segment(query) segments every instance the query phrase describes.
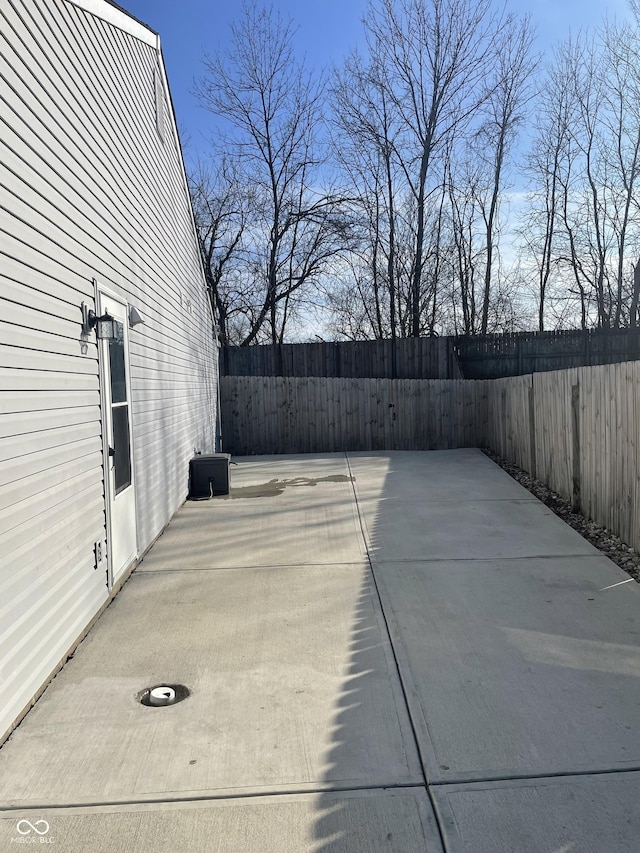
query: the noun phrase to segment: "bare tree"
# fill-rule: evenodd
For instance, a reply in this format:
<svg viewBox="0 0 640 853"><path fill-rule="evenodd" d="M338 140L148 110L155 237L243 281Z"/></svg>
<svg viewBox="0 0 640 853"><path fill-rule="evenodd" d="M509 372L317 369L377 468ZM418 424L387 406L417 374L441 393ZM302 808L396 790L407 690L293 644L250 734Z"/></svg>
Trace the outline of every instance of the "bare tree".
<svg viewBox="0 0 640 853"><path fill-rule="evenodd" d="M638 176L640 165L640 78L635 59L640 46L639 28L627 24L605 27L594 36L581 35L560 46L539 102L539 125L528 167L534 183L528 219L528 246L536 260L539 282L539 325L543 329L547 290L554 269L557 282L564 285L567 300L578 301L581 326L618 327L636 322L637 308L634 298L638 282L630 256L636 260L640 246L640 234L634 214L638 211Z"/></svg>
<svg viewBox="0 0 640 853"><path fill-rule="evenodd" d="M226 123L222 144L240 179L252 191L255 200L252 215L243 232L245 274L252 276L257 299L246 313L247 329L241 343L247 345L263 338L265 328L272 343L282 342L291 312L305 290L318 281L330 260L346 245L347 230L337 196L321 189L324 157L317 139L322 122L323 85L296 60L293 48L294 26L272 10L246 4L231 29L231 46L225 54L206 58L206 75L198 82L196 90L202 105Z"/></svg>
<svg viewBox="0 0 640 853"><path fill-rule="evenodd" d="M475 133L477 143L474 155L484 161L484 185L473 206L476 213L486 213L482 229L484 248L484 291L490 292L497 244L499 197L504 188L507 161L522 117L528 77L534 64L530 58L531 28L528 21L493 14L490 0L427 0L371 0L365 24L370 60L367 64L354 54L338 75L334 93L336 103L337 149L342 168L354 190L361 216L363 248L367 244L377 333L392 336L430 334L457 323L452 284L455 268L465 277L463 314L465 327L475 329L475 270L471 280L469 259L478 249L461 241L468 228L460 213L469 211L467 186L458 186L451 179L451 161L462 153L469 160L468 138ZM486 329L490 301L481 301Z"/></svg>
<svg viewBox="0 0 640 853"><path fill-rule="evenodd" d="M512 157L530 97L529 85L537 61L531 51L533 34L529 18L508 20L500 32L500 50L495 62L487 98L479 108L470 133L454 141L446 160L446 170L452 235L455 246L455 276L458 281L462 312L462 328L466 334L480 333L485 334L495 325L489 311L501 304L507 280L497 281L500 270L499 242L501 231L501 201L511 176Z"/></svg>
<svg viewBox="0 0 640 853"><path fill-rule="evenodd" d="M563 225L568 228L568 207L576 150L572 142L572 111L573 105L571 80L562 57L564 49L559 47L547 72L536 99L535 131L525 170L531 182L531 193L522 231L524 242L536 268L538 324L539 331L544 331L549 290L553 272L558 269L559 242L563 236ZM569 228L570 256L575 259L575 247ZM584 298L582 308L583 328L586 321ZM579 275L576 284L583 289ZM577 267L573 264L574 274Z"/></svg>
<svg viewBox="0 0 640 853"><path fill-rule="evenodd" d="M381 67L375 57L366 65L355 52L336 75L332 95L334 103L334 150L336 158L348 183L352 214L359 227L361 257L370 279L369 295L374 304L371 329L375 337L396 337L399 333L399 317L402 309L399 303L399 247L404 223L401 210L403 189L398 118L385 84Z"/></svg>
<svg viewBox="0 0 640 853"><path fill-rule="evenodd" d="M408 148L402 162L414 200L414 251L411 275L411 335L418 336L421 331L421 313L426 227L429 210L433 208L431 194L434 190L440 199L443 185L441 169L438 180L433 181L434 163L453 136L465 130L488 95L487 83L505 22L493 14L490 0L372 0L367 20L370 44L384 71L386 88L398 114Z"/></svg>
<svg viewBox="0 0 640 853"><path fill-rule="evenodd" d="M638 65L638 55L640 51L640 36L637 26L626 24L604 27L604 41L607 70L605 94L606 107L603 117L606 136L612 143L603 150L608 161L611 180L608 189L611 200L610 212L611 224L616 239L615 308L612 312L612 326L619 328L626 314L631 325L635 325L637 312L637 286L630 287L636 300L636 309L626 305L625 282L625 265L629 240L632 236L632 210L638 211L638 194L637 187L640 168L640 69Z"/></svg>
<svg viewBox="0 0 640 853"><path fill-rule="evenodd" d="M481 298L480 282L483 262L482 249L478 245L478 234L480 230L481 214L478 208L477 200L480 194L476 186L476 174L472 164L467 161L457 165L455 178L453 172L452 156L447 159L446 182L450 215L450 225L453 248L451 302L456 333L471 335L479 333ZM458 314L461 310L462 317L458 320Z"/></svg>
<svg viewBox="0 0 640 853"><path fill-rule="evenodd" d="M241 262L242 240L252 206L251 190L240 182L232 167L223 161L216 170L200 162L189 175L189 184L197 232L209 296L219 329L219 338L222 345L228 345L234 341L233 326L234 320L247 314L253 301L254 294L242 284L243 276L237 272Z"/></svg>
<svg viewBox="0 0 640 853"><path fill-rule="evenodd" d="M501 33L500 48L495 59L494 78L484 110L484 119L474 140L474 153L477 161L485 166L489 179L486 186L486 190L478 200L481 208L484 224L484 245L485 250L481 334L487 334L492 281L494 273L494 257L498 224L499 203L504 189L506 168L521 125L525 117L529 96L528 87L537 61L532 55L533 30L528 16L519 21L512 19L507 21Z"/></svg>
<svg viewBox="0 0 640 853"><path fill-rule="evenodd" d="M639 305L640 301L640 259L633 268L633 282L632 295L630 305L630 315L629 326L636 329L640 323Z"/></svg>
<svg viewBox="0 0 640 853"><path fill-rule="evenodd" d="M585 249L594 273L594 284L599 326L609 327L611 323L611 301L608 297L609 277L608 259L609 251L609 237L607 233L608 201L605 191L608 180L607 169L608 163L604 155L606 143L603 136L601 122L604 97L604 66L595 39L591 39L576 50L571 56L575 98L578 117L573 130L573 138L580 152L583 164L584 198L582 204L576 204L576 210L583 223L582 236L586 243Z"/></svg>

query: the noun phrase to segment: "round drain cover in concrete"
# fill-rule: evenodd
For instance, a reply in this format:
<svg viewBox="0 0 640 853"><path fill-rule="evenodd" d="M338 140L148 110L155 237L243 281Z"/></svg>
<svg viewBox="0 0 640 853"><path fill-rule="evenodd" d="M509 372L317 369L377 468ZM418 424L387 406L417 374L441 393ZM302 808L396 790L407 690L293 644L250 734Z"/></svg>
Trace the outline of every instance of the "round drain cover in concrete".
<svg viewBox="0 0 640 853"><path fill-rule="evenodd" d="M163 684L147 688L137 694L136 698L142 705L153 707L161 707L175 704L187 698L190 694L189 689L183 685L175 684Z"/></svg>
<svg viewBox="0 0 640 853"><path fill-rule="evenodd" d="M176 695L175 690L171 687L156 687L151 690L149 694L149 701L151 705L167 705L175 702Z"/></svg>

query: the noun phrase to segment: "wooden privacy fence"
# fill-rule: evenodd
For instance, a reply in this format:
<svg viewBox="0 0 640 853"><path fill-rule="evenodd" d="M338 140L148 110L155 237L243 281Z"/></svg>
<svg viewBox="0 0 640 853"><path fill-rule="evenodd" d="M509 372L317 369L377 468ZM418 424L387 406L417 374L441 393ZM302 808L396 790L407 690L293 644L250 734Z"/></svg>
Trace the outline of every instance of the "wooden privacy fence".
<svg viewBox="0 0 640 853"><path fill-rule="evenodd" d="M223 449L236 455L379 450L434 450L470 446L486 446L523 468L572 501L575 507L598 523L610 529L635 548L640 550L640 361L491 380L416 380L256 377L220 377Z"/></svg>
<svg viewBox="0 0 640 853"><path fill-rule="evenodd" d="M590 329L586 330L567 330L547 332L523 332L458 338L453 340L463 376L472 379L487 379L566 369L573 367L618 363L640 358L640 329Z"/></svg>
<svg viewBox="0 0 640 853"><path fill-rule="evenodd" d="M266 454L371 450L419 450L442 449L478 445L478 407L482 406L482 383L460 380L405 380L272 377L221 377L222 438L225 451L235 454Z"/></svg>
<svg viewBox="0 0 640 853"><path fill-rule="evenodd" d="M439 337L386 340L325 342L237 347L222 347L219 369L222 375L316 377L443 379L462 378L452 338Z"/></svg>
<svg viewBox="0 0 640 853"><path fill-rule="evenodd" d="M429 379L489 379L583 366L624 362L640 358L640 329L594 329L548 332L525 332L479 336L412 338L389 340L351 341L233 347L222 347L220 355L220 371L222 375L267 376Z"/></svg>
<svg viewBox="0 0 640 853"><path fill-rule="evenodd" d="M486 392L486 422L480 431L484 445L523 468L573 502L574 507L593 520L611 530L640 551L640 361L617 364L578 368L515 378L490 381Z"/></svg>

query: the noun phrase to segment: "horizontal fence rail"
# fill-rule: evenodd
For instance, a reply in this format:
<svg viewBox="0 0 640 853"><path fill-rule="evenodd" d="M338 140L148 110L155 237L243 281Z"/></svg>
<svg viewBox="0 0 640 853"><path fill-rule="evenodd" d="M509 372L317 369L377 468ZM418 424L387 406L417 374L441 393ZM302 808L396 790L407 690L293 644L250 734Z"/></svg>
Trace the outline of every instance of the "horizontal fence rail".
<svg viewBox="0 0 640 853"><path fill-rule="evenodd" d="M274 377L220 377L223 449L236 455L379 450L432 450L485 445L533 475L573 502L574 507L640 551L640 361L491 380L414 380Z"/></svg>

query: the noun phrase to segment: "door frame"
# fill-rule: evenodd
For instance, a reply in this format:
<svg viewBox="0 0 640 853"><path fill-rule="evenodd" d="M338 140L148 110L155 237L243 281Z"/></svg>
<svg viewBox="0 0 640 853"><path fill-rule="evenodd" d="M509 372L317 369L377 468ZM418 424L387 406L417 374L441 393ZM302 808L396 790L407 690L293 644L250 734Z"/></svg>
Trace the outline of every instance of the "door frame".
<svg viewBox="0 0 640 853"><path fill-rule="evenodd" d="M105 390L110 379L106 362L108 341L98 341L99 382L100 394L104 500L106 529L107 559L107 586L110 591L120 579L127 566L114 568L118 573L114 579L113 550L113 531L112 502L115 497L112 493L109 463L109 427L106 419L111 417L110 398ZM129 406L129 445L131 472L131 486L133 490L134 504L135 550L132 562L139 556L136 487L134 465L135 455L132 414L128 314L129 306L127 300L113 290L94 279L94 295L97 314L102 314L102 299L111 300L124 308L125 318L123 326L125 345L126 389Z"/></svg>

